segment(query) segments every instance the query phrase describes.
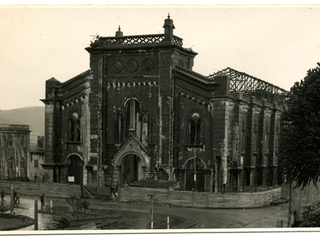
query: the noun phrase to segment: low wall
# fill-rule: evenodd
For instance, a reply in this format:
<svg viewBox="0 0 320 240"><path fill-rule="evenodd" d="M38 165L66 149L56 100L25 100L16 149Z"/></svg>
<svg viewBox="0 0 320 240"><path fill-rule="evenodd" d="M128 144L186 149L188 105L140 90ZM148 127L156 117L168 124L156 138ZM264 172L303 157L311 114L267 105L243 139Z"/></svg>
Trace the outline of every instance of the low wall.
<svg viewBox="0 0 320 240"><path fill-rule="evenodd" d="M9 197L10 191L10 185L12 182L14 188L18 188L21 195L38 196L43 195L41 194L45 193L45 196L52 197L68 197L71 195L75 195L80 196L81 194L81 186L79 185L68 184L52 183L41 183L18 181L13 181L1 180L0 183L0 189L3 189L5 193L5 198Z"/></svg>
<svg viewBox="0 0 320 240"><path fill-rule="evenodd" d="M280 199L281 195L281 188L274 189L262 192L254 192L250 193L246 192L240 193L218 193L202 192L180 191L172 191L165 189L129 187L121 189L120 197L122 202L142 202L149 203L150 199L149 194L155 195L153 199L155 204L164 205L169 205L185 207L214 208L254 208L268 206L274 201ZM48 197L68 197L71 195L81 195L81 186L79 185L54 183L40 183L16 181L12 181L14 188L18 188L21 195L40 196L43 192ZM6 199L10 193L10 181L2 180L0 182L0 188L3 189L6 194ZM105 194L108 192L104 187L98 190Z"/></svg>
<svg viewBox="0 0 320 240"><path fill-rule="evenodd" d="M268 206L274 201L280 199L281 195L281 188L279 188L263 192L243 193L218 193L202 192L180 191L170 191L166 189L143 188L131 187L126 188L121 188L121 202L150 202L150 194L154 195L153 199L154 203L161 205L169 205L187 207L220 208L254 208Z"/></svg>

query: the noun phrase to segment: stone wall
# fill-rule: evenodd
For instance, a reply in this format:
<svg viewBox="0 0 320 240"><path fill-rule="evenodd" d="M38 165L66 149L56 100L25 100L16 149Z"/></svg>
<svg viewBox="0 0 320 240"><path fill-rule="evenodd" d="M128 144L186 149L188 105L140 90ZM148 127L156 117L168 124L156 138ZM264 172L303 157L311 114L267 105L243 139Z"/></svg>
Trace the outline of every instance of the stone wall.
<svg viewBox="0 0 320 240"><path fill-rule="evenodd" d="M25 195L32 196L40 198L40 197L44 192L46 197L70 197L71 195L75 195L80 196L81 194L81 186L79 185L52 183L40 183L30 182L16 181L12 181L10 184L10 181L9 181L4 180L0 181L0 189L3 189L5 193L5 199L11 198L10 197L10 185L12 182L14 189L18 189L21 195Z"/></svg>
<svg viewBox="0 0 320 240"><path fill-rule="evenodd" d="M262 192L246 193L219 193L201 192L179 191L170 191L166 189L142 188L122 188L120 196L122 202L144 202L146 203L150 201L150 194L154 195L153 200L155 204L179 206L183 207L216 208L254 208L268 206L274 201L280 199L281 195L281 188L271 190Z"/></svg>

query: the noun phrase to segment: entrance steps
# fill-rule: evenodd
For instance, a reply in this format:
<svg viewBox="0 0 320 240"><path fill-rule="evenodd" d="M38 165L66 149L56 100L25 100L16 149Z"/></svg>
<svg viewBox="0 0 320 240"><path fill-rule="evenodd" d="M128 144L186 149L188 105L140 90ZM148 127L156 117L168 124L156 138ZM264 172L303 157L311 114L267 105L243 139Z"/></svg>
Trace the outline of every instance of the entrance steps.
<svg viewBox="0 0 320 240"><path fill-rule="evenodd" d="M89 186L88 186L81 185L82 197L85 198L91 198L106 200L110 200L110 188L108 187Z"/></svg>
<svg viewBox="0 0 320 240"><path fill-rule="evenodd" d="M84 198L88 198L92 199L97 197L95 196L97 196L95 187L88 187L87 185L87 187L83 185L81 185L81 197Z"/></svg>

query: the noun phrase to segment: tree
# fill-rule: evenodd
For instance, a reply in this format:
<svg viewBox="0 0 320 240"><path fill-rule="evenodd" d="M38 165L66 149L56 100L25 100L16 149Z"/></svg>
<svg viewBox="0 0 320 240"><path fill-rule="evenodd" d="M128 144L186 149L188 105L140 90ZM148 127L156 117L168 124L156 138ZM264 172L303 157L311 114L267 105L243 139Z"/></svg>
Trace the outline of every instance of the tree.
<svg viewBox="0 0 320 240"><path fill-rule="evenodd" d="M300 225L300 227L319 227L320 225L320 201L314 201L310 203L305 205L302 205L301 208L301 215L303 219L303 221Z"/></svg>
<svg viewBox="0 0 320 240"><path fill-rule="evenodd" d="M280 138L279 155L281 161L282 161L284 173L286 174L289 182L296 182L296 187L302 186L302 190L307 185L309 185L312 181L314 185L318 182L320 174L320 63L318 63L316 68L308 70L305 78L299 82L296 82L290 90L287 100L287 107L282 116L282 126Z"/></svg>
<svg viewBox="0 0 320 240"><path fill-rule="evenodd" d="M72 190L69 194L69 198L67 198L65 199L69 205L70 205L74 212L76 216L77 224L79 227L79 214L82 212L86 214L90 212L89 208L89 204L90 205L88 201L84 200L79 196L78 197L77 192L73 191ZM65 219L61 221L64 225L66 223Z"/></svg>

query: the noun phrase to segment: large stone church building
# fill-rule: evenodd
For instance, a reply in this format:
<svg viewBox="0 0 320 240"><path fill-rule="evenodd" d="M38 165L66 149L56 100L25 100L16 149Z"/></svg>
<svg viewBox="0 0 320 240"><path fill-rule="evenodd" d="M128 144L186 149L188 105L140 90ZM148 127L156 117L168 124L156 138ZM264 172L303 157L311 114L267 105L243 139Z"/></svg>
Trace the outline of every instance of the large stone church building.
<svg viewBox="0 0 320 240"><path fill-rule="evenodd" d="M284 107L286 91L264 81L233 69L228 68L208 76L204 76L192 70L197 53L190 49L183 47L183 39L173 35L173 21L169 16L164 22L164 34L124 36L119 27L114 37L97 37L86 49L90 55L90 69L65 82L61 82L53 78L46 81L45 110L45 158L43 166L48 181L56 182L82 184L86 186L115 186L149 179L179 182L183 190L192 191L222 192L229 188L238 191L245 186L273 186L281 184L282 178L281 166L277 154L280 125L280 116Z"/></svg>

